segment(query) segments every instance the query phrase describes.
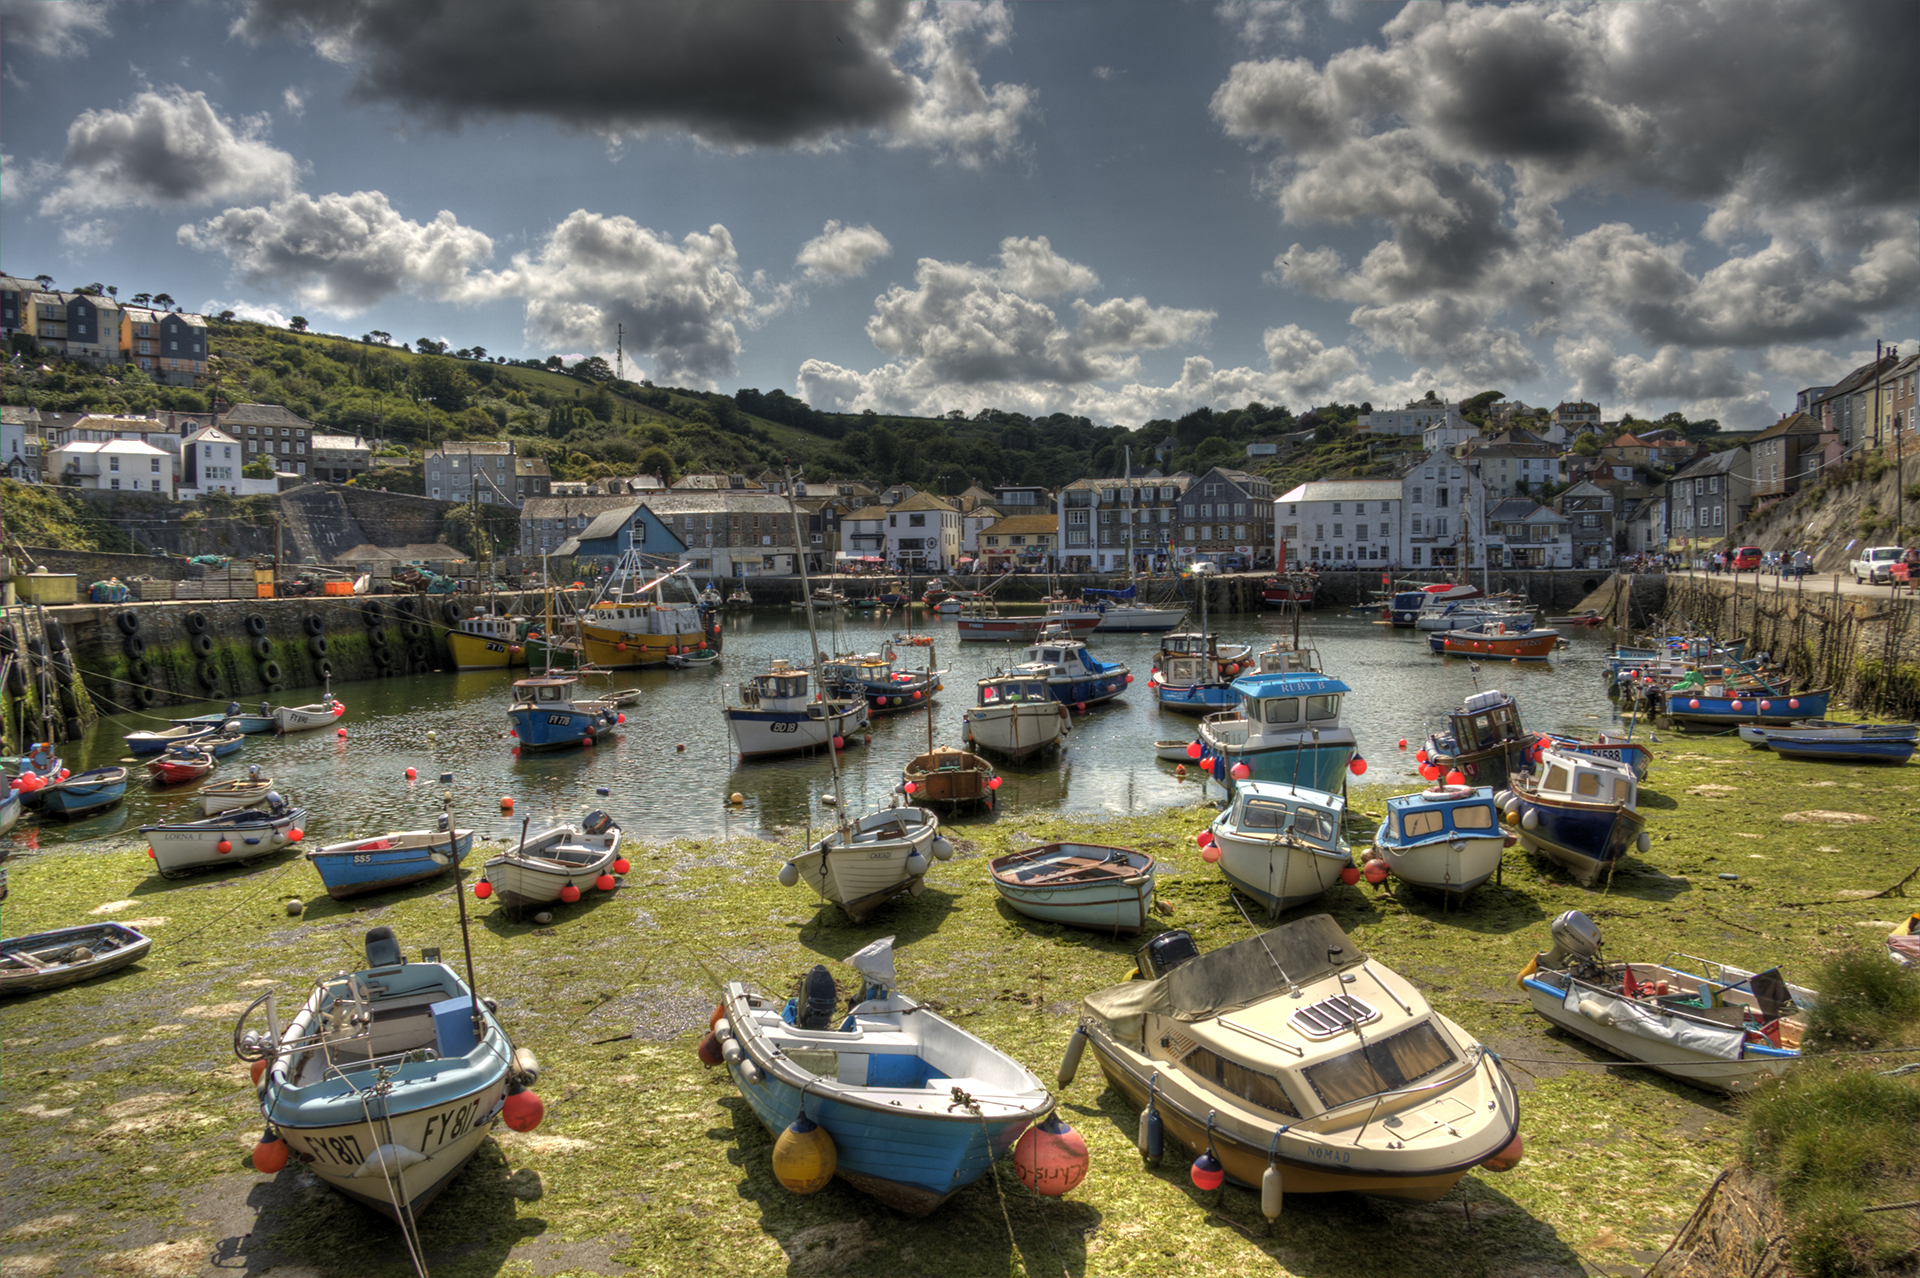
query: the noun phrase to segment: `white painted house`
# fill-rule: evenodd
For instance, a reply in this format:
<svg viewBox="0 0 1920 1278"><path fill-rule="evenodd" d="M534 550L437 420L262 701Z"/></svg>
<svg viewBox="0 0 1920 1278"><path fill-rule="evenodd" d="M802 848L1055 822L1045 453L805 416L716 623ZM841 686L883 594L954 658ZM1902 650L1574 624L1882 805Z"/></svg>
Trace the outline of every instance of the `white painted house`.
<svg viewBox="0 0 1920 1278"><path fill-rule="evenodd" d="M80 488L154 493L170 498L175 496L173 460L168 452L141 441L115 439L103 441L74 441L46 453L45 476L48 483L70 483Z"/></svg>
<svg viewBox="0 0 1920 1278"><path fill-rule="evenodd" d="M1283 554L1288 565L1364 566L1402 562L1404 531L1402 481L1395 479L1312 481L1295 487L1274 501L1276 560Z"/></svg>

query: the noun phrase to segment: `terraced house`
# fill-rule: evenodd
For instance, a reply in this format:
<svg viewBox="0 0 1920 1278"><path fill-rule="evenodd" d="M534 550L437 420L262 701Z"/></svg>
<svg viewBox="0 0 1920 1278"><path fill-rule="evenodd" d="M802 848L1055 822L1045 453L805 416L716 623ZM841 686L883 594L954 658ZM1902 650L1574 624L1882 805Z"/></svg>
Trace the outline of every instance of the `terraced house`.
<svg viewBox="0 0 1920 1278"><path fill-rule="evenodd" d="M1182 499L1194 479L1189 473L1162 476L1157 470L1130 478L1083 479L1062 487L1057 498L1056 535L1062 572L1125 571L1130 542L1137 566L1147 570L1170 556ZM1024 514L1019 507L1002 507L1008 514Z"/></svg>
<svg viewBox="0 0 1920 1278"><path fill-rule="evenodd" d="M1273 563L1272 485L1267 480L1236 470L1217 466L1190 483L1181 497L1174 554L1183 562L1205 557L1230 570L1260 569Z"/></svg>

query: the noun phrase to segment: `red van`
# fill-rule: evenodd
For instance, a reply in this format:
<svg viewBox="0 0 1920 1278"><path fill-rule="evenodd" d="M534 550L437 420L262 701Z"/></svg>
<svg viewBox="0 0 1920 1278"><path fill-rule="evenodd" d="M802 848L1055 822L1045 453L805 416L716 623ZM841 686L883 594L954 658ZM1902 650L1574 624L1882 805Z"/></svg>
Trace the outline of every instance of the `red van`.
<svg viewBox="0 0 1920 1278"><path fill-rule="evenodd" d="M1762 563L1763 551L1759 546L1743 546L1733 549L1730 568L1735 572L1757 571Z"/></svg>

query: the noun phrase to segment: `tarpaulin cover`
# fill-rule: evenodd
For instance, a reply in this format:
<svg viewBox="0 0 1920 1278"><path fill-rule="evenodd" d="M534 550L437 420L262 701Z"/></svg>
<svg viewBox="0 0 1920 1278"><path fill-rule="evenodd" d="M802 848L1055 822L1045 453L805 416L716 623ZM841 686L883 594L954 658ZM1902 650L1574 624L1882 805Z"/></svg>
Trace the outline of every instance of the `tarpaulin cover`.
<svg viewBox="0 0 1920 1278"><path fill-rule="evenodd" d="M1144 1014L1151 1012L1186 1022L1200 1021L1247 1007L1287 988L1288 978L1303 985L1364 960L1365 956L1329 915L1319 914L1288 923L1252 938L1227 945L1190 960L1155 981L1134 981L1089 994L1083 1002L1089 1013L1107 1023L1116 1038L1139 1044L1144 1040Z"/></svg>
<svg viewBox="0 0 1920 1278"><path fill-rule="evenodd" d="M1726 1060L1741 1060L1745 1035L1742 1029L1710 1025L1678 1016L1666 1016L1634 1000L1612 997L1588 987L1570 983L1563 1005L1570 1013L1583 1016L1582 1003L1598 1004L1612 1028L1647 1040L1667 1043L1683 1049Z"/></svg>

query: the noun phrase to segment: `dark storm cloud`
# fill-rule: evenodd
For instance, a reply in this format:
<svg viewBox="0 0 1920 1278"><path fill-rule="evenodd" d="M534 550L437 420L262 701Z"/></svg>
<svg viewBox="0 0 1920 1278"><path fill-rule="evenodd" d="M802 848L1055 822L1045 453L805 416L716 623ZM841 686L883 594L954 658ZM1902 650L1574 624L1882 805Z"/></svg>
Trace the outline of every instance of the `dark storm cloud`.
<svg viewBox="0 0 1920 1278"><path fill-rule="evenodd" d="M392 102L450 125L478 115L524 113L590 132L620 134L679 128L721 147L806 144L844 130L881 128L907 117L917 97L916 81L893 64L890 54L910 16L902 3L799 4L751 0L553 0L537 5L497 0L256 0L236 28L249 37L292 35L308 38L325 57L357 67L356 90L366 98Z"/></svg>

